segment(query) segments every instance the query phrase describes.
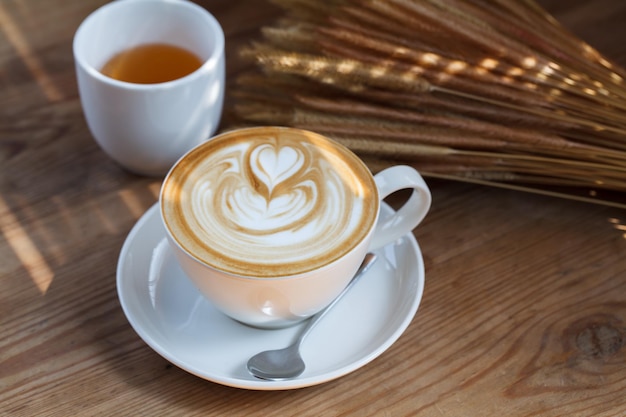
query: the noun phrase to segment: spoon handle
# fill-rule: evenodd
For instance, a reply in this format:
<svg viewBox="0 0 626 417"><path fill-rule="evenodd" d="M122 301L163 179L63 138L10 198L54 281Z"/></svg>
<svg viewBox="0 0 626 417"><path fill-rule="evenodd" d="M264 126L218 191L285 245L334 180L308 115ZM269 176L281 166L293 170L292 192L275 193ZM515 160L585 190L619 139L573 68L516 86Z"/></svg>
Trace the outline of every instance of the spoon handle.
<svg viewBox="0 0 626 417"><path fill-rule="evenodd" d="M362 276L367 272L377 259L377 255L373 253L368 253L354 276L348 284L342 291L328 306L310 318L306 326L302 330L299 335L296 343L299 345L313 328L326 314L353 286L359 279Z"/></svg>

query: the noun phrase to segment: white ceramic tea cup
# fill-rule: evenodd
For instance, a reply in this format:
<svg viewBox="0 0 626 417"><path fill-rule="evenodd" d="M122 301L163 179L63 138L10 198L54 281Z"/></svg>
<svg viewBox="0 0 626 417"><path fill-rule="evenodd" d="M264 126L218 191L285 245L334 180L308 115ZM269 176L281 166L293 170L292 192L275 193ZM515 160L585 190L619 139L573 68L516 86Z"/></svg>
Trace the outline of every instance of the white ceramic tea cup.
<svg viewBox="0 0 626 417"><path fill-rule="evenodd" d="M204 8L185 0L117 0L103 6L92 13L82 22L74 36L73 48L80 99L88 126L97 143L111 158L130 171L143 175L158 176L166 174L170 167L186 152L215 133L221 117L225 84L224 34L217 20ZM187 76L166 82L150 84L131 83L117 80L104 75L100 72L105 63L116 54L133 47L152 43L162 43L180 47L198 56L203 63L201 67Z"/></svg>
<svg viewBox="0 0 626 417"><path fill-rule="evenodd" d="M213 305L232 318L248 325L264 328L279 328L294 324L318 312L331 302L349 282L367 253L395 241L413 230L428 213L432 196L420 173L408 166L394 166L373 175L358 157L342 145L320 135L300 129L277 127L258 127L236 130L221 134L191 150L174 165L164 181L160 195L160 207L169 242L182 269L200 291ZM383 198L404 188L414 191L399 210L389 217L378 218ZM337 177L348 178L348 194L335 191L327 193L320 189ZM280 216L266 213L276 201L276 206L286 203L285 217L293 220L293 227L271 221ZM269 218L267 229L278 235L276 247L263 244L264 220L248 220L248 213L250 218ZM283 244L283 227L296 236L311 225L302 240ZM328 152L335 159L348 160L347 164L337 163L329 167L320 162ZM325 200L299 205L298 198L324 195ZM337 206L352 207L348 213L337 212ZM269 190L264 183L276 189L286 184L280 192ZM302 145L302 156L300 160L295 156ZM230 236L243 234L241 242ZM244 228L254 229L249 236L245 234ZM342 199L357 199L345 205ZM318 253L323 261L312 261ZM290 184L288 176L299 177ZM350 189L360 196L353 198ZM324 172L321 180L315 175ZM240 214L245 219L238 223ZM285 164L277 163L283 157Z"/></svg>

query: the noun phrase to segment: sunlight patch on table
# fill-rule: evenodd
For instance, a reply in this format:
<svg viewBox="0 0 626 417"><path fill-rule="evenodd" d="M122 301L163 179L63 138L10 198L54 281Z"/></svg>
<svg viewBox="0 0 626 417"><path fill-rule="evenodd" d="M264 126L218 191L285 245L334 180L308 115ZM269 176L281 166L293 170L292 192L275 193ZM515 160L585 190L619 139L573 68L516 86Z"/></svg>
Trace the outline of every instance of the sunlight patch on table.
<svg viewBox="0 0 626 417"><path fill-rule="evenodd" d="M11 44L15 49L49 101L53 102L62 100L64 97L60 90L56 87L44 68L42 64L30 47L27 40L13 20L5 10L0 2L0 30L2 30Z"/></svg>
<svg viewBox="0 0 626 417"><path fill-rule="evenodd" d="M26 269L32 280L42 294L45 295L54 278L54 273L39 250L36 245L30 238L28 234L20 224L18 220L9 209L4 201L0 196L0 210L3 214L0 217L0 230L7 242L11 247L24 268Z"/></svg>
<svg viewBox="0 0 626 417"><path fill-rule="evenodd" d="M139 218L146 211L145 207L143 203L134 191L127 189L123 189L118 192L118 194L125 205L132 214L134 218Z"/></svg>
<svg viewBox="0 0 626 417"><path fill-rule="evenodd" d="M155 181L148 186L148 188L155 198L159 198L161 187L161 182L159 181Z"/></svg>
<svg viewBox="0 0 626 417"><path fill-rule="evenodd" d="M137 219L143 215L146 211L154 202L154 200L146 201L144 193L140 190L127 188L118 191L118 196L135 219ZM158 201L161 187L161 181L155 181L147 184L147 191Z"/></svg>

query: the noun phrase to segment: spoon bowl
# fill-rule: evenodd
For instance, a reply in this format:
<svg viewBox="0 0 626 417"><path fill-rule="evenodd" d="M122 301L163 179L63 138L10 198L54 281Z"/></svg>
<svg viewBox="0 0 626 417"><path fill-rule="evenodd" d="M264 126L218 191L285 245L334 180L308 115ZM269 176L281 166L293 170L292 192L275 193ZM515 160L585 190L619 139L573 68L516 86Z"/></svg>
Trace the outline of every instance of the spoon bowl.
<svg viewBox="0 0 626 417"><path fill-rule="evenodd" d="M247 363L247 369L254 376L261 379L277 381L295 378L303 373L306 366L300 354L300 347L303 340L313 328L325 315L352 287L367 270L372 266L376 259L376 255L372 253L368 253L353 278L340 294L325 308L309 319L307 324L298 335L295 341L287 347L281 349L269 350L258 353L250 358Z"/></svg>

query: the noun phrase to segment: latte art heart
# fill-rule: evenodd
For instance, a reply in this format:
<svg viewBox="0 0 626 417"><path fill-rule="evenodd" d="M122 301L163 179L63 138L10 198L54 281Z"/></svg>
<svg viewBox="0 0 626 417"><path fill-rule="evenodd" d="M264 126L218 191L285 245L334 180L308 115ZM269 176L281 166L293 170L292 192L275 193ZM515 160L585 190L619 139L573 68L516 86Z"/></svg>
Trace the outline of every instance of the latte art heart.
<svg viewBox="0 0 626 417"><path fill-rule="evenodd" d="M275 187L296 175L302 168L304 164L304 157L300 150L287 146L278 148L271 144L262 144L253 148L248 159L249 159L250 173L254 177L254 182L260 185L264 185L267 191L265 191L266 197L269 200ZM260 186L258 191L262 192Z"/></svg>
<svg viewBox="0 0 626 417"><path fill-rule="evenodd" d="M302 272L318 268L342 256L364 238L375 222L378 206L371 207L372 193L376 193L375 185L366 167L348 150L325 141L317 142L305 137L288 135L261 137L247 137L240 134L233 136L226 135L211 140L184 159L185 165L177 168L166 179L162 193L164 217L175 239L189 252L202 261L224 271L245 276L271 277Z"/></svg>

